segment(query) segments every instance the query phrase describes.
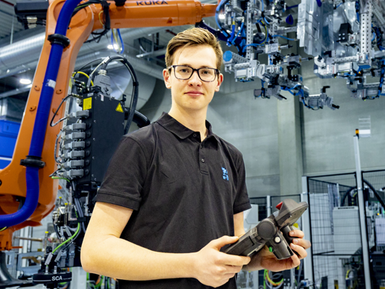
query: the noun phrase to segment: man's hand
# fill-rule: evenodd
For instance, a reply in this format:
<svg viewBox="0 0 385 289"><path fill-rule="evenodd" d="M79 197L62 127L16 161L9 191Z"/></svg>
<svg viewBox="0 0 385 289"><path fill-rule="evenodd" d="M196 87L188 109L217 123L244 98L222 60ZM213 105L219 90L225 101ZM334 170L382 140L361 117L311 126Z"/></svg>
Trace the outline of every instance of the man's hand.
<svg viewBox="0 0 385 289"><path fill-rule="evenodd" d="M250 257L238 256L230 255L219 251L223 246L234 243L238 240L238 237L223 236L223 237L214 240L209 243L198 252L195 255L194 271L193 274L195 278L205 285L214 287L218 287L224 284L237 273L242 269L242 267L250 262Z"/></svg>
<svg viewBox="0 0 385 289"><path fill-rule="evenodd" d="M308 240L303 239L304 233L300 230L294 230L289 233L291 237L296 237L290 245L291 249L298 254L295 254L289 258L284 260L279 260L275 257L273 253L269 252L268 248L266 246L256 255L252 259L249 265L244 269L249 270L258 270L264 268L273 271L281 271L290 269L296 267L300 264L300 259L306 258L307 254L306 249L310 248L311 244Z"/></svg>

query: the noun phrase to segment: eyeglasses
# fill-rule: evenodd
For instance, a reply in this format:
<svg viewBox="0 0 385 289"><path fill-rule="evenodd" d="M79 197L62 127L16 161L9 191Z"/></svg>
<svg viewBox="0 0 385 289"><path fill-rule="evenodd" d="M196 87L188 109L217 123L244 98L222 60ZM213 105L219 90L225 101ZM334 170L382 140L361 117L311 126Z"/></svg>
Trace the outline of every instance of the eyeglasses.
<svg viewBox="0 0 385 289"><path fill-rule="evenodd" d="M210 82L214 81L216 77L219 73L219 70L214 68L210 68L204 67L203 68L195 69L187 65L171 65L168 69L174 68L174 75L177 79L182 80L186 80L190 79L194 72L197 71L198 76L202 81L206 82Z"/></svg>

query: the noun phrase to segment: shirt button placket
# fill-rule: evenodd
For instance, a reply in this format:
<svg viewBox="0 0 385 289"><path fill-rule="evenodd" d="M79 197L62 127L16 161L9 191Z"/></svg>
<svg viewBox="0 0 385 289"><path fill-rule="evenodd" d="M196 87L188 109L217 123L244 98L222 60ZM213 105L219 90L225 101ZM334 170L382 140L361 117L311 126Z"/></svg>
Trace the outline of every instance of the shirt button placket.
<svg viewBox="0 0 385 289"><path fill-rule="evenodd" d="M204 149L203 145L201 144L199 147L199 158L200 168L201 172L207 173L208 172L207 163L205 158Z"/></svg>

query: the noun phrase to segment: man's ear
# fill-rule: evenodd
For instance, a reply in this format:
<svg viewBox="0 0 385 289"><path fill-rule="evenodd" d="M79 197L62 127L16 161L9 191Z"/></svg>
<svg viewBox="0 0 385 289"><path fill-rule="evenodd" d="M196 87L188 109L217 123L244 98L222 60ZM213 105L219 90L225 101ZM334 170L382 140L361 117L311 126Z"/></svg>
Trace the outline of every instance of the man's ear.
<svg viewBox="0 0 385 289"><path fill-rule="evenodd" d="M170 89L171 87L170 77L170 73L168 69L163 69L163 76L166 88Z"/></svg>
<svg viewBox="0 0 385 289"><path fill-rule="evenodd" d="M215 90L215 91L219 91L221 83L223 82L223 79L224 77L222 73L219 73L218 75L217 86Z"/></svg>

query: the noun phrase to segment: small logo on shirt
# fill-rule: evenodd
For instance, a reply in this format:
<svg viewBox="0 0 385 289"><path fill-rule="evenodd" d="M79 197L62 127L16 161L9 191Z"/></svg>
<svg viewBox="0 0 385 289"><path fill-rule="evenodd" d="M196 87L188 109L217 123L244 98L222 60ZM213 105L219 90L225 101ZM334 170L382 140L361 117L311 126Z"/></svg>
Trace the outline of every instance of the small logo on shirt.
<svg viewBox="0 0 385 289"><path fill-rule="evenodd" d="M223 177L223 179L229 181L229 178L228 173L226 169L222 167Z"/></svg>

